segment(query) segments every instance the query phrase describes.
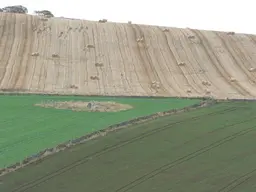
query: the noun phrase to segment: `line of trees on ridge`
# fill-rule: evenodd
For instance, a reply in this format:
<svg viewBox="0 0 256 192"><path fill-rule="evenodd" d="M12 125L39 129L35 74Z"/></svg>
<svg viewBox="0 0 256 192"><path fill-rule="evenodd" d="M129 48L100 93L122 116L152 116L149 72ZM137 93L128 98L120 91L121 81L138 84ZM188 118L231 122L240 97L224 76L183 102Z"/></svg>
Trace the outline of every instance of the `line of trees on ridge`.
<svg viewBox="0 0 256 192"><path fill-rule="evenodd" d="M28 13L28 9L25 7L21 5L16 5L12 6L8 6L3 8L0 8L0 12L15 13L23 14L27 14ZM36 13L34 14L41 16L48 17L46 18L54 17L54 15L50 12L52 11L46 10L37 10L33 12Z"/></svg>

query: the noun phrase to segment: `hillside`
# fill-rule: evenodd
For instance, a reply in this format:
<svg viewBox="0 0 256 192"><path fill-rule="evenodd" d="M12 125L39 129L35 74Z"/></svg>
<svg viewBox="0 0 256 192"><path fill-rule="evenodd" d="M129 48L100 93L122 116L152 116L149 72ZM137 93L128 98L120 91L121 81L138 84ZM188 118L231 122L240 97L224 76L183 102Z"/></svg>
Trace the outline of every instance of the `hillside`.
<svg viewBox="0 0 256 192"><path fill-rule="evenodd" d="M256 96L256 90L255 86L256 74L253 69L256 65L256 35L230 34L222 32L202 31L191 29L168 28L165 32L163 27L130 24L110 23L100 23L92 21L66 19L62 18L55 18L44 20L36 16L5 13L0 13L0 89L12 91L40 92L93 95L114 95L167 96L200 96L211 95L217 98L252 98ZM143 41L138 41L141 37Z"/></svg>

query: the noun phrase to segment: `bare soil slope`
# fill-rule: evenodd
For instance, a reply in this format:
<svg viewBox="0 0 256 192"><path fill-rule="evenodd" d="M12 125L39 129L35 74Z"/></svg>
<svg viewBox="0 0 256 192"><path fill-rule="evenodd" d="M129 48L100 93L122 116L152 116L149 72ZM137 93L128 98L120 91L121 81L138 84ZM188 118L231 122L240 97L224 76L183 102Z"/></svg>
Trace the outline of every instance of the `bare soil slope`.
<svg viewBox="0 0 256 192"><path fill-rule="evenodd" d="M36 16L5 13L0 13L0 89L21 91L74 94L99 95L114 95L167 96L200 96L211 95L217 98L254 98L256 94L256 70L254 73L254 66L256 69L256 36L241 34L230 34L222 32L202 31L191 29L166 28L161 27L131 24L109 23L100 23L92 21L66 19L62 18L54 18L46 20Z"/></svg>

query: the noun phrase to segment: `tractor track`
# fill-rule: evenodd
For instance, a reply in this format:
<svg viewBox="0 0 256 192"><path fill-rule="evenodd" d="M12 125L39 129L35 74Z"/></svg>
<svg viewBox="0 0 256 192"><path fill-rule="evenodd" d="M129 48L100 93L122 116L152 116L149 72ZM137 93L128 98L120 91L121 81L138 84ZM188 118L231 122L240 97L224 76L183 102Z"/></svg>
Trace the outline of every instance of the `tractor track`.
<svg viewBox="0 0 256 192"><path fill-rule="evenodd" d="M180 158L176 160L162 166L150 172L131 182L116 190L115 192L125 192L143 183L156 176L165 171L174 167L176 167L175 166L188 161L198 156L215 148L232 140L240 136L242 136L252 131L256 126L254 126L238 132L219 140L191 153Z"/></svg>
<svg viewBox="0 0 256 192"><path fill-rule="evenodd" d="M249 180L253 175L254 172L255 174L256 170L256 169L255 169L251 170L252 171L246 173L243 175L242 175L236 179L232 181L225 186L218 190L218 192L229 192L241 185Z"/></svg>
<svg viewBox="0 0 256 192"><path fill-rule="evenodd" d="M231 83L230 82L228 78L230 75L225 69L220 61L220 60L214 51L211 45L203 33L198 30L190 30L197 36L200 41L203 48L204 48L205 52L210 60L212 64L212 65L225 80L225 82L229 84L232 87L236 89L236 91L238 91L240 95L243 95L250 94L245 88L238 83L237 82Z"/></svg>
<svg viewBox="0 0 256 192"><path fill-rule="evenodd" d="M7 24L8 18L8 16L6 16L5 23L3 27L3 34L4 36L5 32L7 33L6 36L7 36L4 43L5 44L4 49L3 57L0 59L4 61L1 63L6 63L0 65L3 66L4 72L0 80L0 85L4 86L3 83L3 82L5 78L9 62L9 61L11 58L11 54L13 50L13 45L15 41L15 39L14 35L12 36L9 31L13 34L17 33L16 32L16 16L14 15L12 15L14 23L14 24L8 26ZM8 51L8 45L12 45L11 46ZM11 78L12 77L12 71L11 73L9 78ZM9 81L7 81L7 86L9 85ZM13 72L13 64L12 67L11 72L12 70ZM1 40L3 37L2 35ZM5 59L6 57L6 61ZM7 26L7 29L6 27ZM9 35L8 33L9 32Z"/></svg>

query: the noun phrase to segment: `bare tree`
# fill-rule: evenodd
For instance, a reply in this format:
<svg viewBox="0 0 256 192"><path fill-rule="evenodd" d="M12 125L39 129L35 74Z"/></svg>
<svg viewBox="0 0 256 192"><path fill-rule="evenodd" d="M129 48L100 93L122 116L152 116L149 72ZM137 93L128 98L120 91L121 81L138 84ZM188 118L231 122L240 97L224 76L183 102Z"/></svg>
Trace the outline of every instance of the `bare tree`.
<svg viewBox="0 0 256 192"><path fill-rule="evenodd" d="M42 10L40 11L35 11L35 15L36 13L37 15L47 17L47 18L54 17L54 16L50 11L46 10Z"/></svg>
<svg viewBox="0 0 256 192"><path fill-rule="evenodd" d="M0 12L3 12L3 9L0 8Z"/></svg>
<svg viewBox="0 0 256 192"><path fill-rule="evenodd" d="M13 6L9 6L5 7L1 10L3 10L3 12L14 13L21 13L25 14L28 13L28 9L25 7L21 5L15 5Z"/></svg>

